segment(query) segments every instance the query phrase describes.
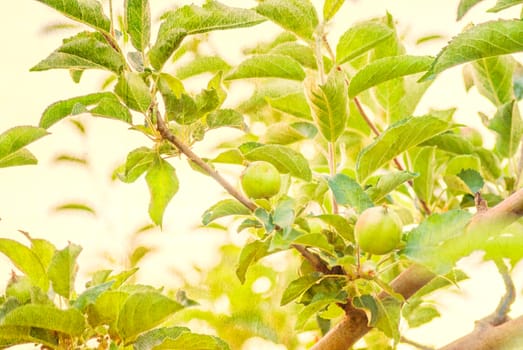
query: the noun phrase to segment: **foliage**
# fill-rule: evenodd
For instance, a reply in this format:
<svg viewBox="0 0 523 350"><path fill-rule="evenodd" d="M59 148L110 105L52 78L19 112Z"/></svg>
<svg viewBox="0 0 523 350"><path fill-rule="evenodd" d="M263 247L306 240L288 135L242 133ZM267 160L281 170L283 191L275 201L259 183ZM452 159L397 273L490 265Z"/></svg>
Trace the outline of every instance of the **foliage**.
<svg viewBox="0 0 523 350"><path fill-rule="evenodd" d="M321 12L308 0L264 0L253 9L234 8L214 0L175 8L163 14L155 37L148 0L126 0L119 21L96 0L38 0L86 27L34 66L32 70L68 69L77 84L86 70L102 70L108 74L107 85L99 91L54 102L43 113L38 127L18 126L0 134L0 167L35 164L37 159L24 147L48 134L48 129L65 119L82 113L122 121L144 136L144 145L131 150L115 174L123 182L132 183L144 175L150 194L149 216L154 225L162 226L164 212L182 185L169 158L187 156L193 169L218 182L230 195L203 212L202 224L219 228L222 221L250 236L244 247L223 246L222 262L204 277L208 294L188 282L186 291L213 304L224 296L230 304L230 313L187 307L194 304L180 292L176 300L159 289L129 282L136 269L115 273L105 270L96 272L84 291L78 291L75 284L80 247L72 243L60 250L48 241L29 237L29 247L14 240L0 238L0 248L22 275L14 273L0 302L0 348L23 343L36 343L51 349L90 348L93 339L99 349L236 349L254 335L294 348L300 345L291 327L323 335L343 316L346 305L365 311L370 326L384 334L366 338L368 349L381 345L392 346L400 340L400 319L405 318L411 328L429 322L440 313L422 302L424 297L450 283L437 283L409 303L391 287L391 281L413 263L421 264L454 284L466 277L455 269L457 261L477 250L485 251L485 259L509 259L512 268L522 259L520 223L501 230L495 226L466 231L481 198L497 203L521 186L521 141L523 126L518 105L521 95L521 64L509 55L523 50L522 21L501 19L467 27L434 57L409 55L391 14L350 25L331 47L326 31L344 2L325 0ZM439 73L462 63L468 88L473 86L495 107L492 115L480 114L485 130L495 136L495 145L490 149L461 137L461 129L469 128L453 121L451 110L434 110L419 116L416 112L419 101ZM354 238L354 224L365 209L385 205L400 214L404 228L400 244L381 258L362 252ZM242 61L234 66L215 52L202 55L208 32L253 27L265 21L280 28L281 35L246 50ZM253 161L269 162L282 175L279 193L250 200L219 174L224 163L241 170ZM194 154L193 145L204 141L209 131L227 127L235 128L242 134L217 146L217 156ZM291 249L302 254L298 277L289 269L281 273L259 263ZM237 84L253 84L254 93L234 106L227 95ZM194 320L207 321L219 337L194 333L184 326ZM252 292L252 285L263 276L274 286L269 294ZM480 1L460 1L458 19ZM97 213L86 205L74 203L57 207ZM498 1L492 12L517 5L522 1ZM149 250L142 246L131 259L135 266ZM189 88L188 79L198 76L199 89ZM295 317L277 307L277 303L293 311ZM264 128L249 128L260 123ZM183 58L194 57L189 64Z"/></svg>

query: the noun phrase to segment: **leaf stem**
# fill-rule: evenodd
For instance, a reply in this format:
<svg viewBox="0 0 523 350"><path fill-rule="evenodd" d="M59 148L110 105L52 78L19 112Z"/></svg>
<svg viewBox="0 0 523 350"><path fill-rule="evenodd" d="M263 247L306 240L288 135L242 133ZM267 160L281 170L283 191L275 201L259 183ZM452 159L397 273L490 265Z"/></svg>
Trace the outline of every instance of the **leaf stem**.
<svg viewBox="0 0 523 350"><path fill-rule="evenodd" d="M380 136L380 132L375 125L370 119L367 114L364 110L358 98L355 96L354 101L359 112L367 124L376 136ZM429 215L431 214L431 210L425 201L419 198L418 199L420 204L426 214ZM393 161L397 169L404 172L404 168L397 158L394 158ZM413 189L413 181L409 179L408 183Z"/></svg>
<svg viewBox="0 0 523 350"><path fill-rule="evenodd" d="M216 181L231 195L251 211L255 210L257 206L247 198L234 187L214 169L201 158L192 151L190 147L177 138L168 128L160 114L157 112L157 127L162 138L170 142L182 153L193 162L200 167L210 176Z"/></svg>

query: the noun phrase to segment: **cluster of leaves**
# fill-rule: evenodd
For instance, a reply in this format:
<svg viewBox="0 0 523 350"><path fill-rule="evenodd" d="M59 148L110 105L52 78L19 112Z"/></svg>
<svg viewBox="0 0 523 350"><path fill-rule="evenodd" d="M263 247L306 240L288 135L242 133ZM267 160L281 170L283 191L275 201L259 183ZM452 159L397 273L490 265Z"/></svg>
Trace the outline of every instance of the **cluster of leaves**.
<svg viewBox="0 0 523 350"><path fill-rule="evenodd" d="M31 70L68 69L77 83L86 69L102 69L110 73L107 86L113 89L56 102L44 111L38 128L25 127L8 131L0 142L3 165L17 165L35 162L24 146L46 134L45 130L66 117L83 113L120 120L149 139L148 144L131 151L116 175L124 182L134 182L144 174L151 195L149 214L154 223L161 226L164 211L179 187L176 171L167 159L184 153L194 168L225 184L214 168L228 163L242 167L252 161L270 161L282 175L283 185L275 197L252 202L227 187L233 198L220 201L203 213L204 225L229 216L238 219L238 231L248 231L253 238L242 249L235 275L244 283L254 263L271 254L294 248L304 256L299 277L288 285L281 299L282 306L296 300L303 306L298 316L297 329L308 327L314 315L319 330L326 332L333 321L344 314L340 306L349 302L368 313L369 324L397 342L401 315L414 328L439 315L436 309L423 303L421 296L465 277L453 268L459 259L478 249L486 251L488 259L510 258L512 266L523 258L521 247L521 227L517 223L502 233L488 229L462 235L471 218L475 198L484 198L492 206L520 186L521 170L518 153L523 129L517 103L522 97L522 67L510 54L523 50L522 20L499 20L468 27L454 38L436 57L408 55L391 14L350 25L331 48L326 29L345 1L324 0L322 18L310 0L263 0L253 9L235 8L210 0L202 6L189 5L164 13L155 41L151 40L150 2L143 0L126 0L119 27L105 15L100 2L38 0L91 28L70 38ZM435 110L420 116L414 115L418 103L438 73L463 63L466 88L474 87L498 109L493 116L480 113L481 120L496 137L495 149L485 149L480 140L468 137L475 130L452 122L454 110ZM360 252L352 230L360 212L377 205L387 205L401 216L404 225L415 223L416 227L403 235L402 247L381 258ZM245 50L245 59L235 68L217 55L203 54L200 48L207 32L254 26L268 20L282 29L280 36ZM412 261L425 265L444 278L407 305L388 283ZM192 145L203 140L208 131L228 126L243 131L243 135L220 145L213 158L201 158L190 150ZM106 334L127 345L145 330L135 324L123 326L112 310ZM254 94L233 108L223 108L229 87L238 81L255 83ZM123 292L135 305L155 305L154 298L175 306L157 292L153 296ZM97 295L88 297L86 303L95 305L104 293L121 293L122 284L103 282ZM208 79L199 93L188 91L183 80L197 76ZM478 1L460 1L459 18ZM499 1L493 11L517 5L521 1ZM170 342L190 336L176 328ZM67 337L76 336L67 329L51 329ZM377 297L383 290L390 295L384 298ZM148 326L156 326L164 314ZM163 330L151 336L163 338ZM45 293L47 286L35 284ZM6 314L5 321L18 307ZM247 128L258 123L262 128ZM223 346L215 340L215 349Z"/></svg>
<svg viewBox="0 0 523 350"><path fill-rule="evenodd" d="M0 299L0 347L4 348L23 343L37 343L52 349L63 349L95 347L99 349L118 349L132 344L134 349L165 349L180 348L191 349L194 344L201 344L209 349L228 349L228 346L218 339L210 336L192 333L186 327L158 327L165 319L192 303L181 295L175 300L163 294L162 291L151 286L127 283L128 279L138 270L136 269L115 273L110 270L97 271L81 293L76 293L75 284L78 268L76 261L81 249L79 245L71 244L60 250L47 240L33 238L24 233L30 242L30 246L5 238L0 239L0 252L6 255L23 275L18 275L13 272L4 295Z"/></svg>

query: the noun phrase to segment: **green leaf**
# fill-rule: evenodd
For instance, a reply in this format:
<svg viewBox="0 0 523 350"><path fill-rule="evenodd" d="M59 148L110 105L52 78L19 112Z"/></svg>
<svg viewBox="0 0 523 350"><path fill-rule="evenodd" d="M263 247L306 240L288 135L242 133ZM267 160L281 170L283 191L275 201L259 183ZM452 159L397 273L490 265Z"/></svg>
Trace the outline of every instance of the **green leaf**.
<svg viewBox="0 0 523 350"><path fill-rule="evenodd" d="M162 341L168 338L174 339L178 337L184 333L190 332L190 329L183 327L164 327L162 328L154 329L139 336L134 344L133 343L134 350L149 350L153 348L153 347L162 343Z"/></svg>
<svg viewBox="0 0 523 350"><path fill-rule="evenodd" d="M243 130L247 127L246 126L243 115L235 110L231 109L219 109L208 114L206 118L206 122L209 129L214 129L222 127L230 127L237 128Z"/></svg>
<svg viewBox="0 0 523 350"><path fill-rule="evenodd" d="M325 223L330 226L342 237L346 240L350 242L354 242L354 238L353 227L349 223L347 219L339 215L327 214L322 214L315 217L321 220Z"/></svg>
<svg viewBox="0 0 523 350"><path fill-rule="evenodd" d="M119 74L123 69L125 65L125 60L106 40L100 33L90 32L83 32L64 40L62 45L46 58L30 69L33 71L42 71L52 69L73 69L77 70L96 69L108 70Z"/></svg>
<svg viewBox="0 0 523 350"><path fill-rule="evenodd" d="M82 249L80 246L70 243L67 247L62 250L56 251L52 259L48 269L48 275L51 282L53 290L58 294L67 299L70 299L74 290L74 285L78 268L76 260Z"/></svg>
<svg viewBox="0 0 523 350"><path fill-rule="evenodd" d="M266 17L283 28L294 33L307 41L311 41L314 32L319 23L316 11L310 0L264 0L257 5L256 11L260 14Z"/></svg>
<svg viewBox="0 0 523 350"><path fill-rule="evenodd" d="M518 52L523 50L523 21L517 20L499 20L485 23L474 26L455 37L438 55L428 72L422 78L422 80L432 78L436 75L449 68L463 63L477 60L483 58L508 54Z"/></svg>
<svg viewBox="0 0 523 350"><path fill-rule="evenodd" d="M84 0L80 1L76 0L36 0L57 10L70 18L88 25L96 29L109 33L110 29L110 20L104 15L102 6L100 2L96 0Z"/></svg>
<svg viewBox="0 0 523 350"><path fill-rule="evenodd" d="M33 165L38 163L37 159L29 150L25 149L21 149L13 153L0 160L0 168L7 167L27 165Z"/></svg>
<svg viewBox="0 0 523 350"><path fill-rule="evenodd" d="M280 306L283 306L298 298L310 288L314 285L322 278L322 274L318 272L313 272L313 273L303 276L297 279L292 281L288 286L283 293L281 301Z"/></svg>
<svg viewBox="0 0 523 350"><path fill-rule="evenodd" d="M104 324L109 325L114 329L116 322L125 302L130 294L119 290L109 290L100 294L94 303L94 305L88 306L87 311L89 324L94 327ZM115 282L112 288L118 288L118 282Z"/></svg>
<svg viewBox="0 0 523 350"><path fill-rule="evenodd" d="M328 21L333 18L336 13L337 13L343 4L344 4L345 0L325 0L323 8L323 15L324 21Z"/></svg>
<svg viewBox="0 0 523 350"><path fill-rule="evenodd" d="M110 289L114 282L115 281L110 281L92 287L87 289L82 293L78 297L72 304L72 306L83 312L84 312L88 305L94 304L99 296L104 292Z"/></svg>
<svg viewBox="0 0 523 350"><path fill-rule="evenodd" d="M458 175L462 170L469 169L473 169L479 171L480 169L480 162L479 158L474 155L458 155L453 157L447 162L445 171L445 175Z"/></svg>
<svg viewBox="0 0 523 350"><path fill-rule="evenodd" d="M327 308L330 304L344 302L336 298L321 298L321 299L313 301L300 311L298 315L295 328L298 330L303 330L305 327L308 320L314 315L322 310Z"/></svg>
<svg viewBox="0 0 523 350"><path fill-rule="evenodd" d="M297 244L305 246L313 247L318 248L322 250L331 254L334 254L334 250L332 245L329 242L325 234L319 233L312 233L310 234L305 234L296 238L293 242L293 244Z"/></svg>
<svg viewBox="0 0 523 350"><path fill-rule="evenodd" d="M320 131L327 141L331 142L335 142L345 129L349 113L349 108L347 92L347 85L344 72L340 70L333 70L324 85L316 85L310 79L306 84L306 92L315 122L318 126Z"/></svg>
<svg viewBox="0 0 523 350"><path fill-rule="evenodd" d="M292 176L300 178L306 181L310 181L312 174L308 162L302 154L297 152L290 148L280 145L266 145L258 147L245 154L246 159L253 161L263 160L272 164L277 168L280 173L290 173Z"/></svg>
<svg viewBox="0 0 523 350"><path fill-rule="evenodd" d="M54 207L53 209L55 212L68 211L78 211L90 214L94 216L96 216L96 211L91 207L85 204L79 203L66 203Z"/></svg>
<svg viewBox="0 0 523 350"><path fill-rule="evenodd" d="M304 93L300 91L300 92L293 93L279 97L267 97L267 101L268 101L272 108L289 114L302 119L311 120L311 111L308 103Z"/></svg>
<svg viewBox="0 0 523 350"><path fill-rule="evenodd" d="M458 21L462 19L467 12L474 6L484 0L461 0L458 7L457 18Z"/></svg>
<svg viewBox="0 0 523 350"><path fill-rule="evenodd" d="M436 166L435 157L436 151L435 147L423 147L417 154L413 161L413 170L419 174L419 176L413 180L413 188L418 198L428 203L431 201L434 186L435 172Z"/></svg>
<svg viewBox="0 0 523 350"><path fill-rule="evenodd" d="M513 75L516 61L510 56L496 56L487 58L480 59L472 63L472 71L474 82L479 92L497 106L507 103L514 99L513 86Z"/></svg>
<svg viewBox="0 0 523 350"><path fill-rule="evenodd" d="M55 306L32 304L28 304L19 307L8 313L3 320L2 325L32 327L34 327L57 331L74 336L80 336L83 332L85 328L85 323L84 316L76 309L59 310Z"/></svg>
<svg viewBox="0 0 523 350"><path fill-rule="evenodd" d="M215 73L219 71L227 71L232 67L224 60L218 56L197 56L189 62L181 66L177 69L175 74L178 79L184 79L204 73L210 72Z"/></svg>
<svg viewBox="0 0 523 350"><path fill-rule="evenodd" d="M18 126L7 130L0 135L0 168L11 166L35 164L37 163L36 158L27 150L24 147L48 134L46 130L41 128L30 126Z"/></svg>
<svg viewBox="0 0 523 350"><path fill-rule="evenodd" d="M262 138L262 142L268 144L278 144L285 145L294 143L302 140L306 137L302 133L297 130L292 126L285 122L277 123L268 126L266 131Z"/></svg>
<svg viewBox="0 0 523 350"><path fill-rule="evenodd" d="M360 213L366 209L374 206L374 204L368 195L355 180L344 174L338 174L328 179L328 183L333 193L337 203L341 205L349 205L355 208Z"/></svg>
<svg viewBox="0 0 523 350"><path fill-rule="evenodd" d="M351 98L352 98L359 94L360 92L384 82L400 77L422 72L428 70L433 60L433 58L429 56L418 56L402 55L400 56L392 56L379 59L370 63L356 73L351 79L348 91Z"/></svg>
<svg viewBox="0 0 523 350"><path fill-rule="evenodd" d="M96 93L73 98L67 100L59 101L49 106L44 112L39 123L41 127L48 128L65 117L85 112L90 113L94 116L104 117L119 120L128 123L132 123L132 117L128 109L120 103L117 97L113 93L106 92L102 93ZM93 108L89 109L86 106L95 105Z"/></svg>
<svg viewBox="0 0 523 350"><path fill-rule="evenodd" d="M132 109L144 113L148 110L151 104L151 94L147 85L138 73L130 72L126 72L119 77L118 82L115 87L115 93L120 96L126 105Z"/></svg>
<svg viewBox="0 0 523 350"><path fill-rule="evenodd" d="M456 175L464 182L465 182L470 189L472 193L474 193L478 192L482 189L484 185L484 181L479 172L473 169L466 169L461 171L461 172Z"/></svg>
<svg viewBox="0 0 523 350"><path fill-rule="evenodd" d="M140 147L130 152L127 157L123 174L119 174L119 178L124 182L129 183L136 181L139 177L151 167L156 157L156 152L146 147Z"/></svg>
<svg viewBox="0 0 523 350"><path fill-rule="evenodd" d="M386 334L389 338L393 338L397 342L400 336L399 328L401 301L391 297L387 297L383 299L378 299L370 295L362 295L353 299L354 306L363 310L367 315L369 322L369 326L377 328Z"/></svg>
<svg viewBox="0 0 523 350"><path fill-rule="evenodd" d="M208 335L186 332L175 338L168 337L159 345L153 347L152 350L230 350L229 346L222 340L216 337Z"/></svg>
<svg viewBox="0 0 523 350"><path fill-rule="evenodd" d="M512 101L499 107L495 115L489 122L488 127L497 133L496 144L496 150L501 156L509 158L513 156L517 152L523 133L523 122L521 118L517 103Z"/></svg>
<svg viewBox="0 0 523 350"><path fill-rule="evenodd" d="M159 31L156 42L149 51L148 55L152 66L157 70L161 70L163 66L180 45L183 40L187 35L187 31L165 20L161 25Z"/></svg>
<svg viewBox="0 0 523 350"><path fill-rule="evenodd" d="M355 58L374 48L394 35L394 30L385 24L373 21L369 21L363 23L354 25L341 36L336 47L336 59L338 64L342 64Z"/></svg>
<svg viewBox="0 0 523 350"><path fill-rule="evenodd" d="M405 151L451 128L451 124L436 117L428 115L426 116L405 118L389 126L373 143L362 150L358 157L356 168L359 180L363 183L373 172Z"/></svg>
<svg viewBox="0 0 523 350"><path fill-rule="evenodd" d="M454 210L441 214L434 214L429 217L408 234L406 246L403 252L409 258L428 267L437 274L445 274L452 268L455 262L463 256L460 246L448 249L442 243L463 235L465 227L469 222L472 215L465 211ZM468 240L474 239L469 237Z"/></svg>
<svg viewBox="0 0 523 350"><path fill-rule="evenodd" d="M289 229L294 223L296 216L294 209L294 200L290 199L284 199L278 203L274 211L272 218L272 224L284 230Z"/></svg>
<svg viewBox="0 0 523 350"><path fill-rule="evenodd" d="M436 146L438 149L455 154L470 154L474 152L474 147L471 142L463 138L463 136L449 132L438 135L422 143L421 146Z"/></svg>
<svg viewBox="0 0 523 350"><path fill-rule="evenodd" d="M24 245L16 241L10 239L0 238L0 252L7 256L12 263L31 280L32 284L41 288L44 292L48 290L49 282L45 269L38 257L33 251Z"/></svg>
<svg viewBox="0 0 523 350"><path fill-rule="evenodd" d="M248 27L253 26L265 21L265 19L252 10L241 8L229 7L217 1L209 0L201 7L193 5L187 5L165 15L165 23L174 28L182 28L190 34L204 33L211 31Z"/></svg>
<svg viewBox="0 0 523 350"><path fill-rule="evenodd" d="M149 4L149 0L125 0L125 14L127 31L131 39L131 43L138 51L142 52L149 46L151 23L151 18Z"/></svg>
<svg viewBox="0 0 523 350"><path fill-rule="evenodd" d="M523 0L498 0L495 5L495 6L491 8L486 12L498 12L505 9L522 4Z"/></svg>
<svg viewBox="0 0 523 350"><path fill-rule="evenodd" d="M149 214L154 223L160 226L162 226L164 212L168 204L178 190L179 186L178 179L176 175L176 171L168 162L161 158L157 158L153 165L149 169L146 175L146 181L148 185L151 197L149 208Z"/></svg>
<svg viewBox="0 0 523 350"><path fill-rule="evenodd" d="M402 119L413 114L417 105L432 82L432 81L421 83L418 82L419 74L406 76L389 80L374 87L374 91L373 92L377 101L385 113L385 119L390 124Z"/></svg>
<svg viewBox="0 0 523 350"><path fill-rule="evenodd" d="M219 218L232 215L246 215L250 214L250 210L242 204L236 200L232 199L227 199L220 201L205 211L202 217L202 221L203 225L207 225L213 221Z"/></svg>
<svg viewBox="0 0 523 350"><path fill-rule="evenodd" d="M313 51L311 47L292 41L293 42L286 42L279 45L270 50L269 54L282 55L289 56L298 62L304 67L313 69L317 69L317 65L315 56ZM330 65L330 61L325 60L325 65Z"/></svg>
<svg viewBox="0 0 523 350"><path fill-rule="evenodd" d="M225 76L225 80L230 80L252 78L268 78L270 77L279 78L302 81L305 77L305 72L299 63L289 56L272 54L251 56L241 63Z"/></svg>
<svg viewBox="0 0 523 350"><path fill-rule="evenodd" d="M143 293L137 293L129 296L126 300L118 316L117 329L124 342L128 342L133 340L140 334L155 327L161 323L169 316L183 308L179 303L157 292L147 292Z"/></svg>
<svg viewBox="0 0 523 350"><path fill-rule="evenodd" d="M385 174L379 177L379 179L376 185L366 190L369 194L370 197L373 202L378 202L389 193L402 184L406 182L416 178L419 174L406 171L399 171Z"/></svg>
<svg viewBox="0 0 523 350"><path fill-rule="evenodd" d="M57 348L59 345L59 340L57 336L52 335L50 331L41 330L40 332L36 332L30 327L14 326L0 325L0 347L7 348L16 345L30 343L42 345L51 348Z"/></svg>
<svg viewBox="0 0 523 350"><path fill-rule="evenodd" d="M483 175L489 179L494 180L498 179L501 175L501 171L500 162L496 155L491 151L483 148L479 148L475 150L474 154L480 158L482 166L482 171Z"/></svg>
<svg viewBox="0 0 523 350"><path fill-rule="evenodd" d="M407 321L410 328L415 328L427 323L431 321L435 318L441 316L438 310L432 305L425 305L414 308L411 312L406 313L404 307L403 311L403 315ZM409 305L411 302L409 300Z"/></svg>
<svg viewBox="0 0 523 350"><path fill-rule="evenodd" d="M263 241L255 240L255 241L248 243L242 248L237 268L236 269L236 274L238 278L242 284L244 284L247 271L250 266L268 254L268 250L270 241Z"/></svg>

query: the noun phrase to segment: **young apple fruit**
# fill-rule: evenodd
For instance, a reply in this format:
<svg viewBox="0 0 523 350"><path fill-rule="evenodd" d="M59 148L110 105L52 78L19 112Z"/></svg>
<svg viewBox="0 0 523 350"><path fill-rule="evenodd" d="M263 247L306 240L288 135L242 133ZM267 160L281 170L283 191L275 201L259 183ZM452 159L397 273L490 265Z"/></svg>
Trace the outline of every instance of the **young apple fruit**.
<svg viewBox="0 0 523 350"><path fill-rule="evenodd" d="M354 228L355 238L361 249L366 252L377 255L382 255L388 253L398 246L401 238L402 226L400 218L391 210L382 206L365 209L359 217Z"/></svg>
<svg viewBox="0 0 523 350"><path fill-rule="evenodd" d="M280 174L276 168L270 163L263 161L256 161L249 164L242 174L241 177L241 183L244 193L249 197L254 199L269 198L275 195L279 192L281 184Z"/></svg>

